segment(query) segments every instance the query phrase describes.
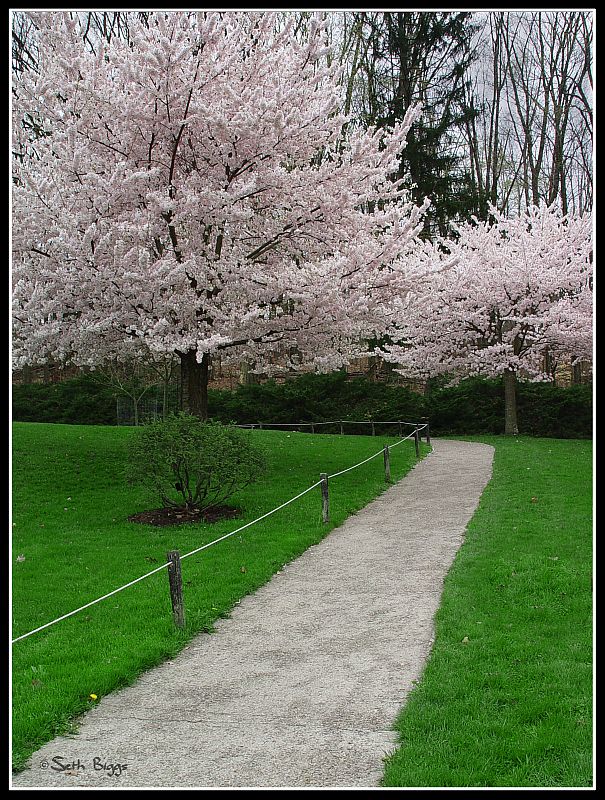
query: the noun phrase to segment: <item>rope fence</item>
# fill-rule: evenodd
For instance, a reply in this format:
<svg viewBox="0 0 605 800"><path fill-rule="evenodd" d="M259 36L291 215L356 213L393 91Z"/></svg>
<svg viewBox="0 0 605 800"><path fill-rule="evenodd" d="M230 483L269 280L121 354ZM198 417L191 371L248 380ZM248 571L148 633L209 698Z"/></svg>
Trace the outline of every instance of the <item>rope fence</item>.
<svg viewBox="0 0 605 800"><path fill-rule="evenodd" d="M414 425L414 431L407 436L390 445L386 445L379 451L354 465L332 474L320 473L320 480L268 512L230 532L181 556L178 551L170 551L167 555L167 561L161 565L116 589L24 634L12 639L12 644L25 639L51 626L101 602L163 570L168 568L170 591L174 622L177 627L184 627L184 609L180 563L184 559L194 555L256 524L296 501L321 485L322 501L322 523L329 523L329 499L328 480L336 478L357 468L382 455L384 459L385 473L385 481L390 482L390 468L389 451L413 437L415 441L416 457L420 456L419 442L420 438L420 431L425 430L427 443L430 444L429 424L425 423L421 424L404 422L387 424ZM303 425L335 424L329 423L303 423ZM258 425L241 425L237 427L263 427Z"/></svg>
<svg viewBox="0 0 605 800"><path fill-rule="evenodd" d="M344 426L349 425L362 426L367 425L371 426L371 434L376 436L376 426L398 426L398 432L399 436L403 436L402 426L411 426L415 428L419 427L422 429L426 428L427 443L430 444L430 438L428 422L420 424L416 422L403 421L399 420L395 421L367 420L354 420L347 419L343 420L291 423L280 423L264 422L236 424L236 427L250 429L294 428L299 430L302 428L309 428L311 433L315 433L316 428L324 426L339 426L341 435L344 435Z"/></svg>

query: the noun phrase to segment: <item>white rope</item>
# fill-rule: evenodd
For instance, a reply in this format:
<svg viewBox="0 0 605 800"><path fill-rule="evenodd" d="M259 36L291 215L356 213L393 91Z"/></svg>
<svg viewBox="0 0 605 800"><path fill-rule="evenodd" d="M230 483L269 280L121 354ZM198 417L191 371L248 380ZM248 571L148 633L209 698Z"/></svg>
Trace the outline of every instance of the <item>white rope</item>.
<svg viewBox="0 0 605 800"><path fill-rule="evenodd" d="M366 463L380 455L384 452L384 449L374 454L362 461L350 467L328 476L328 479L337 477L350 471ZM387 448L390 449L405 441L409 439L416 434L412 433L403 439L391 445L387 445Z"/></svg>
<svg viewBox="0 0 605 800"><path fill-rule="evenodd" d="M28 637L93 605L104 600L158 572L169 566L169 561L165 564L94 600L31 631L12 640L12 644ZM243 530L264 519L298 499L321 484L320 480L294 497L258 518L235 530L182 556L181 560L213 545Z"/></svg>
<svg viewBox="0 0 605 800"><path fill-rule="evenodd" d="M197 553L243 530L264 519L288 505L301 497L321 484L321 480L320 480L297 495L270 511L258 518L225 535L182 556L181 555L181 560Z"/></svg>
<svg viewBox="0 0 605 800"><path fill-rule="evenodd" d="M353 424L363 424L386 425L404 425L417 427L419 430L427 427L428 423L423 423L421 424L412 422L398 421L364 421L344 420L341 422L345 422ZM337 424L335 423L321 423L324 424ZM269 424L268 422L263 424ZM319 422L314 424L320 424Z"/></svg>
<svg viewBox="0 0 605 800"><path fill-rule="evenodd" d="M310 427L324 425L336 425L346 423L360 425L402 425L413 426L420 430L428 427L428 423L420 423L401 421L371 421L339 420L331 421L291 423L273 423L269 422L238 424L234 427L247 428L256 428L261 426L274 427Z"/></svg>
<svg viewBox="0 0 605 800"><path fill-rule="evenodd" d="M407 435L406 437L391 445L389 445L389 449L393 448L406 441L413 437L416 434L414 433Z"/></svg>
<svg viewBox="0 0 605 800"><path fill-rule="evenodd" d="M337 477L350 471L366 463L375 458L383 453L383 450L378 451L378 452L364 460L350 467L328 476L329 479Z"/></svg>
<svg viewBox="0 0 605 800"><path fill-rule="evenodd" d="M35 629L12 640L12 643L14 643L44 629L85 609L101 601L110 597L159 571L169 566L168 562L161 566L112 591L107 594L92 601L62 616Z"/></svg>
<svg viewBox="0 0 605 800"><path fill-rule="evenodd" d="M169 566L169 562L166 563L114 590L80 607L12 640L13 644L78 613L110 597L164 569ZM181 560L202 551L238 533L268 517L300 498L321 484L321 479L290 499L268 512L243 526L181 556ZM380 455L384 451L381 450L362 461L350 467L336 473L328 475L328 479L332 479L355 469ZM415 433L408 436L393 444L386 446L390 449L411 438Z"/></svg>

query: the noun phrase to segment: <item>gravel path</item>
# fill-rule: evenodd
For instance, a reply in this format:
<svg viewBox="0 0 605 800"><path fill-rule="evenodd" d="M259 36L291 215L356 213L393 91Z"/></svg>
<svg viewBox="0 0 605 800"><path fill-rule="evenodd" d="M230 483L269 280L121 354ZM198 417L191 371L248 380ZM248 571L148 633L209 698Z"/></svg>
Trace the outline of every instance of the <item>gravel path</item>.
<svg viewBox="0 0 605 800"><path fill-rule="evenodd" d="M488 445L433 439L433 452L399 482L290 564L254 594L243 599L228 619L217 622L216 633L198 635L178 657L144 674L133 686L104 697L82 720L77 736L53 739L32 757L29 768L13 777L13 787L377 787L382 776L383 756L395 747L394 719L421 672L432 643L434 614L438 606L444 578L463 539L464 530L491 475L493 448ZM58 773L55 758L73 767Z"/></svg>

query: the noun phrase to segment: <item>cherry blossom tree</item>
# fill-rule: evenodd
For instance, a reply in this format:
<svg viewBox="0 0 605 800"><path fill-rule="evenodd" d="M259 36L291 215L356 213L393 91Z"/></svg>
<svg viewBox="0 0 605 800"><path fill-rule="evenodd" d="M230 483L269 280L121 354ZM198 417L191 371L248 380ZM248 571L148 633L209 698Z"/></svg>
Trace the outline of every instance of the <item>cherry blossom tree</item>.
<svg viewBox="0 0 605 800"><path fill-rule="evenodd" d="M269 361L277 346L291 354L287 369L309 364L322 371L340 367L359 351L361 340L384 330L383 305L387 293L404 293L411 280L408 255L427 207L409 204L401 183L392 180L409 128L419 112L415 107L390 130L354 131L339 112L338 65L326 58L325 31L320 15L312 15L304 44L293 36L294 15L280 28L276 14L251 12L162 12L129 21L129 36L90 44L75 13L30 12L38 30L39 70L19 72L13 82L13 208L14 352L16 365L54 360L92 366L138 353L175 354L180 360L186 410L206 417L209 359Z"/></svg>
<svg viewBox="0 0 605 800"><path fill-rule="evenodd" d="M517 434L516 384L518 379L539 381L551 379L545 368L545 355L592 361L592 216L565 216L553 206L541 205L513 218L505 218L492 206L491 221L481 223L476 219L457 228L457 240L437 243L433 250L433 261L447 268L436 269L423 293L395 299L392 308L393 322L390 334L391 342L381 354L397 364L399 372L426 376L450 373L454 383L467 376L478 375L503 378L505 397L505 434Z"/></svg>

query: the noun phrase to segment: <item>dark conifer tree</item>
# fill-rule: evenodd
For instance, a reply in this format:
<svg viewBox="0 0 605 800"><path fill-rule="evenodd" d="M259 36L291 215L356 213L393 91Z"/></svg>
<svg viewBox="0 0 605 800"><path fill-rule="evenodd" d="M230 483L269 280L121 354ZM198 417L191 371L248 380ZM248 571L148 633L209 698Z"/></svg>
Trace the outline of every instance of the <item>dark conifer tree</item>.
<svg viewBox="0 0 605 800"><path fill-rule="evenodd" d="M379 126L390 125L403 118L407 108L418 102L424 107L422 116L411 129L396 178L409 179L413 199L420 200L428 195L434 202L434 207L427 217L424 234L428 238L449 233L449 222L477 212L478 199L472 190L470 176L465 165L460 133L468 114L478 114L464 104L464 90L469 68L475 58L471 41L476 28L470 12L388 12L375 19L371 35L374 39L372 49L376 67L370 78L374 85L368 88L369 105L366 123Z"/></svg>

